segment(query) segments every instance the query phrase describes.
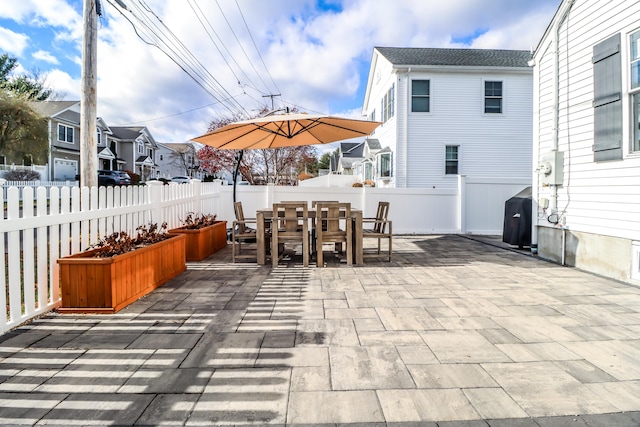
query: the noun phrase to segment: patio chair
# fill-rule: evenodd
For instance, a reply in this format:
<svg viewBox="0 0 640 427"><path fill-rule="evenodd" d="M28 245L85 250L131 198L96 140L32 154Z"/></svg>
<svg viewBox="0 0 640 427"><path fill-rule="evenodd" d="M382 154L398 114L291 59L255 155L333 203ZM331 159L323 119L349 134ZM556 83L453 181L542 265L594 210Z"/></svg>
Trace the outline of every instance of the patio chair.
<svg viewBox="0 0 640 427"><path fill-rule="evenodd" d="M317 242L316 226L317 220L316 222L315 217L311 222L311 244L312 246L311 251L312 255L316 253L316 240ZM311 200L311 207L314 211L318 203L337 203L340 201L334 200L329 201L327 200ZM336 248L338 245L336 243Z"/></svg>
<svg viewBox="0 0 640 427"><path fill-rule="evenodd" d="M316 207L316 263L318 267L324 266L323 257L323 245L326 243L332 243L342 251L342 244L344 243L346 247L346 256L348 265L352 265L353 261L352 228L351 206L350 203L327 202L317 202Z"/></svg>
<svg viewBox="0 0 640 427"><path fill-rule="evenodd" d="M381 239L388 239L388 261L391 262L392 256L392 222L388 219L388 215L390 204L389 202L379 202L375 218L363 218L363 240L369 238L377 239L377 252L372 252L364 251L363 256L365 258L375 258L381 256ZM366 224L373 224L372 228L366 228Z"/></svg>
<svg viewBox="0 0 640 427"><path fill-rule="evenodd" d="M242 254L242 243L255 243L257 237L255 228L248 227L247 224L256 224L256 218L245 218L243 213L242 202L234 202L234 210L236 218L232 226L232 234L231 238L232 242L232 262L235 263L237 259L256 259L257 255L255 253L251 254Z"/></svg>
<svg viewBox="0 0 640 427"><path fill-rule="evenodd" d="M272 260L272 264L275 269L278 265L280 254L284 252L285 245L288 243L298 243L302 244L303 265L308 268L310 251L309 242L309 233L308 222L309 218L307 202L292 202L273 203L273 214L271 236L272 243L271 248Z"/></svg>

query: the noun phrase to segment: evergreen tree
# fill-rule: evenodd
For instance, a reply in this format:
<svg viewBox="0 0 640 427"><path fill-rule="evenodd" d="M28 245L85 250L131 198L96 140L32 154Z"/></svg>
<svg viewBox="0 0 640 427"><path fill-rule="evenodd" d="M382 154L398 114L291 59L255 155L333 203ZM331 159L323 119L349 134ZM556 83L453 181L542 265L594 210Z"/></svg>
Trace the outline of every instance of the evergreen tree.
<svg viewBox="0 0 640 427"><path fill-rule="evenodd" d="M0 88L14 95L22 97L27 100L36 101L43 101L49 99L53 93L51 89L46 87L44 79L40 76L38 72L33 72L32 75L25 74L19 75L12 75L18 66L17 58L11 57L7 54L2 54L0 57Z"/></svg>

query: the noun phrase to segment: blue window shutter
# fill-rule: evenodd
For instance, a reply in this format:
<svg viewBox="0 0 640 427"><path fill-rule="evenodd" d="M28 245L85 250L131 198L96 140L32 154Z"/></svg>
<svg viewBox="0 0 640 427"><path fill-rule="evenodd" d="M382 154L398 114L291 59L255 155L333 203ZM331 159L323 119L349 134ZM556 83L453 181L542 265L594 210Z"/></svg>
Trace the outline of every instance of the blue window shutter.
<svg viewBox="0 0 640 427"><path fill-rule="evenodd" d="M594 161L622 160L622 108L621 55L620 51L621 37L619 33L594 46L593 51L594 99L593 103L594 109Z"/></svg>

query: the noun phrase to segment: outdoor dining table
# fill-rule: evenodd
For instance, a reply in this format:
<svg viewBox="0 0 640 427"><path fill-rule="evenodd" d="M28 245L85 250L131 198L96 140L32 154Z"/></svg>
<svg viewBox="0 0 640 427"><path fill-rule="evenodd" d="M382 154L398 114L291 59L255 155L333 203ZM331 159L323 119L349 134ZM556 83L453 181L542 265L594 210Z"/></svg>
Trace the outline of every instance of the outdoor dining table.
<svg viewBox="0 0 640 427"><path fill-rule="evenodd" d="M256 228L257 234L256 238L257 246L257 263L263 265L267 265L267 249L271 242L265 240L265 232L267 225L273 218L273 208L263 208L256 211ZM354 265L360 265L364 264L363 249L363 213L361 209L351 209L353 245ZM316 208L309 208L308 214L311 221L315 221L316 213Z"/></svg>

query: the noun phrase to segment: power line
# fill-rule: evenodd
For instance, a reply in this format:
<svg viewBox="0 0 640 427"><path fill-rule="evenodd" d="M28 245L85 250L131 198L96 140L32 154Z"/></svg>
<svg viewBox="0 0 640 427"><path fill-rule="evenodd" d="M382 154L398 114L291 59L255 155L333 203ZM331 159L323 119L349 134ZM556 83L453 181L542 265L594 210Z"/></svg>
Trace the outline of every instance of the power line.
<svg viewBox="0 0 640 427"><path fill-rule="evenodd" d="M235 2L244 23L247 31L262 63L273 84L279 93L281 92L278 86L274 80L266 65L255 41L250 30L243 13L237 0Z"/></svg>
<svg viewBox="0 0 640 427"><path fill-rule="evenodd" d="M163 27L160 27L154 22L143 15L154 27L162 32L166 35L167 30L170 37L169 38L169 42L175 47L173 48L162 38L159 40L166 45L172 52L178 54L181 50L186 56L181 57L191 66L192 70L198 74L200 78L211 83L210 78L214 83L211 85L219 96L224 97L225 95L230 97L230 93L216 80L200 62L186 47L153 11L149 6L145 4L143 0L138 0L145 9L150 12ZM240 107L240 109L245 110L239 103L234 107Z"/></svg>
<svg viewBox="0 0 640 427"><path fill-rule="evenodd" d="M145 120L141 120L134 122L122 124L117 124L114 126L129 126L138 124L151 122L165 119L178 116L189 113L206 108L219 104L219 102L215 102L203 106L197 107L184 111L168 115L153 118Z"/></svg>
<svg viewBox="0 0 640 427"><path fill-rule="evenodd" d="M195 0L193 2L198 10L196 11L192 2L188 0L192 10L203 27L209 38L218 51L239 84L241 84L241 80L234 71L233 68L218 45L218 43L222 46L232 61L244 76L248 82L253 85L253 83L244 70L237 62L229 50L211 24ZM212 33L217 38L218 42L217 44L213 37Z"/></svg>
<svg viewBox="0 0 640 427"><path fill-rule="evenodd" d="M241 112L248 116L247 111L243 107L202 64L152 10L143 0L129 1L131 7L127 7L123 0L107 0L111 5L117 8L113 1L120 7L119 11L132 25L137 36L146 43L155 46L163 52L200 86L225 108L235 115ZM123 10L130 13L132 20L125 14ZM133 23L133 18L137 23Z"/></svg>
<svg viewBox="0 0 640 427"><path fill-rule="evenodd" d="M257 70L241 43L237 35L226 16L218 1L219 0L215 0L216 4L218 7L228 26L236 40L240 48L244 54L255 73L258 77L266 89L267 92L270 92L269 87L262 78L260 73Z"/></svg>

